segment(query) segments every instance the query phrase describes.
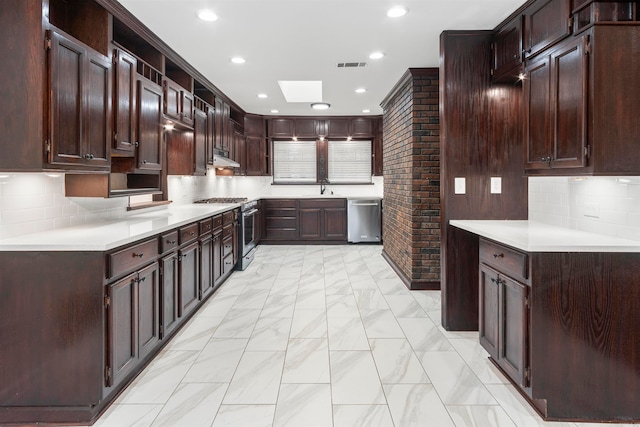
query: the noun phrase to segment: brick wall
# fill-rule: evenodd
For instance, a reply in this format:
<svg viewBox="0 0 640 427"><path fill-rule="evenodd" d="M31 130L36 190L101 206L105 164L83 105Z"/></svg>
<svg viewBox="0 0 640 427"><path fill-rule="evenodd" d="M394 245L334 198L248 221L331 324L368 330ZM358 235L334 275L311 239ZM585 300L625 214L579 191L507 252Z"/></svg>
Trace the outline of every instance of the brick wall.
<svg viewBox="0 0 640 427"><path fill-rule="evenodd" d="M383 151L384 173L384 252L387 258L399 271L411 289L438 289L440 281L440 182L439 159L439 90L438 69L409 69L390 94L383 102Z"/></svg>

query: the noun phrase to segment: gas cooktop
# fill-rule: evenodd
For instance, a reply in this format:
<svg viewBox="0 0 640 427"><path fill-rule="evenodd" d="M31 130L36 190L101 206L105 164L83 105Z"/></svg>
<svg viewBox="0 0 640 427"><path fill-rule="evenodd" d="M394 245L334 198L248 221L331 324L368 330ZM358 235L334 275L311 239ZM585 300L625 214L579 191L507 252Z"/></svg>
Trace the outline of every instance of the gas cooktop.
<svg viewBox="0 0 640 427"><path fill-rule="evenodd" d="M249 199L245 197L240 198L238 197L222 197L218 198L213 198L205 199L194 201L194 203L207 203L211 204L216 203L241 203L245 202Z"/></svg>

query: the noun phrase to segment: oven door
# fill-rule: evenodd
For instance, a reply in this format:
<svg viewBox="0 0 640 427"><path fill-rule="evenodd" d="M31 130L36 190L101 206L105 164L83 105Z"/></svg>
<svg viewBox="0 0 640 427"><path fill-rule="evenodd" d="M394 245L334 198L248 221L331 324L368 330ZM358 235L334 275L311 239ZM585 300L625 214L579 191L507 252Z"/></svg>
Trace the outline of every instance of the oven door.
<svg viewBox="0 0 640 427"><path fill-rule="evenodd" d="M242 213L242 255L244 256L248 254L256 245L256 215L258 211L257 209L249 209L251 210Z"/></svg>

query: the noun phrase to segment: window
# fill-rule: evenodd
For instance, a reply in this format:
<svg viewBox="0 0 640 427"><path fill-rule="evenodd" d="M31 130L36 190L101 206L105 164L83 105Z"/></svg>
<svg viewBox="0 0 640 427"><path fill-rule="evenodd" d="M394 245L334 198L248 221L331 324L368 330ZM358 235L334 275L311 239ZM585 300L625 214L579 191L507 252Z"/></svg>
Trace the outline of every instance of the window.
<svg viewBox="0 0 640 427"><path fill-rule="evenodd" d="M273 141L273 181L276 183L317 183L316 175L317 171L316 162L316 141Z"/></svg>
<svg viewBox="0 0 640 427"><path fill-rule="evenodd" d="M372 146L371 141L328 141L328 179L331 184L346 183L370 183L372 174L371 168L372 156L371 150Z"/></svg>

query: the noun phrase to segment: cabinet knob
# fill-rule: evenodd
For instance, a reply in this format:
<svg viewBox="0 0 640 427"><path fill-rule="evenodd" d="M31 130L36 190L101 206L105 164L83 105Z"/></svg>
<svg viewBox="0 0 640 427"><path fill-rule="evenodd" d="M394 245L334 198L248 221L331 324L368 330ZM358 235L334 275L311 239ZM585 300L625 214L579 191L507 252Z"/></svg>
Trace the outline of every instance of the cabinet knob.
<svg viewBox="0 0 640 427"><path fill-rule="evenodd" d="M136 254L135 251L132 255L133 258L141 258L145 255L142 253Z"/></svg>
<svg viewBox="0 0 640 427"><path fill-rule="evenodd" d="M499 253L499 254L494 253L493 256L495 259L500 258L504 258L504 254L503 253Z"/></svg>
<svg viewBox="0 0 640 427"><path fill-rule="evenodd" d="M145 160L142 161L143 164L147 164L147 161Z"/></svg>

